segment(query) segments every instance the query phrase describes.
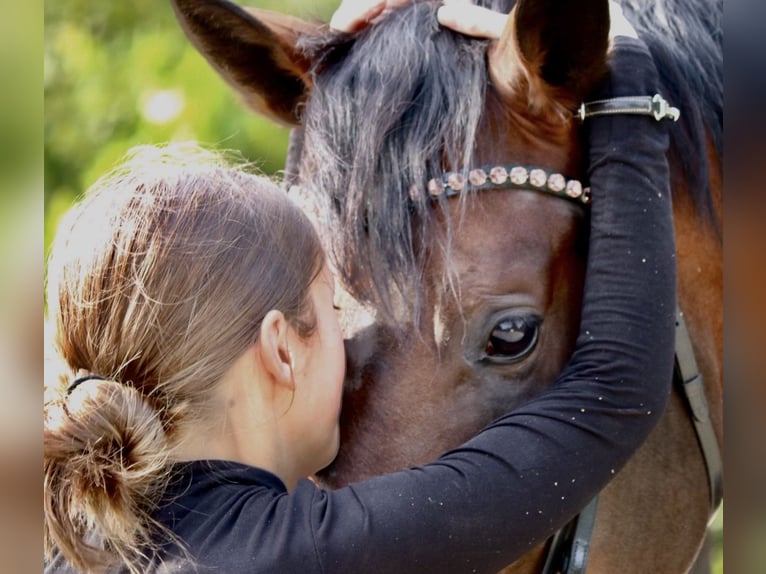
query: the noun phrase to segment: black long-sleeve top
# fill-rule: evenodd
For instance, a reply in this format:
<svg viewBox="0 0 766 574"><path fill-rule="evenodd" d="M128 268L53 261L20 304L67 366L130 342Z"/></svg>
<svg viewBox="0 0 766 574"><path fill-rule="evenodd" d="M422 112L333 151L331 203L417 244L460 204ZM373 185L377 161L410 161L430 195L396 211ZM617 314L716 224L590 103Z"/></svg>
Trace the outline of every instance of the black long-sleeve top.
<svg viewBox="0 0 766 574"><path fill-rule="evenodd" d="M151 572L191 572L195 559L199 572L242 573L420 573L425 572L494 573L543 541L579 511L612 478L645 439L663 411L669 391L673 364L675 277L673 229L668 180L666 124L645 116L624 115L589 119L590 175L592 193L590 245L580 332L574 355L560 376L545 393L493 422L474 438L430 464L367 480L335 491L326 491L303 479L289 494L279 478L264 470L226 461L198 461L180 464L156 518L184 542L192 562L172 543ZM654 95L660 83L646 47L637 41L619 37L613 59L614 72L602 96ZM50 564L46 572L67 572L60 556Z"/></svg>

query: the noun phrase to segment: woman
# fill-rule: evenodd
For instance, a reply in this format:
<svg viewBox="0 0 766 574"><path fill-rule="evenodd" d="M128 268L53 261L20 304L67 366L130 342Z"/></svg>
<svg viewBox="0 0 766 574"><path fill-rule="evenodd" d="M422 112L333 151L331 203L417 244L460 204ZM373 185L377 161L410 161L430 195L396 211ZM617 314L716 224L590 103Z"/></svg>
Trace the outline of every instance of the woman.
<svg viewBox="0 0 766 574"><path fill-rule="evenodd" d="M217 571L226 572L495 572L550 536L600 490L638 448L659 418L669 391L673 360L675 264L664 123L647 117L615 116L589 119L592 204L590 243L580 336L571 362L546 393L494 422L467 443L427 465L376 478L329 493L304 478L332 461L338 446L338 417L344 370L343 344L333 306L333 286L317 236L308 221L272 184L196 149L169 152L150 147L138 152L122 169L98 182L62 225L49 263L49 308L64 369L58 395L47 404L45 434L45 511L47 572L95 571L106 568L116 572ZM611 82L597 98L656 93L657 73L645 46L634 38L617 38L614 45ZM462 4L459 29L493 37L486 12ZM646 255L653 267L622 257L629 248ZM440 14L449 25L450 8ZM575 481L566 472L580 468Z"/></svg>

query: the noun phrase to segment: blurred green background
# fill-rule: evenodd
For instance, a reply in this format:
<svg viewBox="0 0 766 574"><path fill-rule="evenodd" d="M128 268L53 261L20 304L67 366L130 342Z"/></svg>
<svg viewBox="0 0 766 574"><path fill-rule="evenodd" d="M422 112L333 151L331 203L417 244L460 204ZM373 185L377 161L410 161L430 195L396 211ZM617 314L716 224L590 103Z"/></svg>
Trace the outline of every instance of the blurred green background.
<svg viewBox="0 0 766 574"><path fill-rule="evenodd" d="M130 2L95 2L91 0L56 0L45 2L45 161L45 245L49 245L57 220L70 203L112 165L133 145L191 140L219 147L235 149L270 173L283 168L288 130L248 112L236 96L191 46L177 24L168 1L134 0ZM258 6L324 21L329 19L338 0L272 0L259 2Z"/></svg>
<svg viewBox="0 0 766 574"><path fill-rule="evenodd" d="M40 231L43 215L42 147L43 143L43 4L41 0L0 0L0 263L0 363L3 369L0 383L0 490L0 572L39 572L41 567L42 453L42 365L39 352L42 335L40 308L43 269L42 265L43 237Z"/></svg>
<svg viewBox="0 0 766 574"><path fill-rule="evenodd" d="M268 174L283 169L288 130L248 112L231 89L220 79L190 45L177 24L168 2L145 0L95 2L91 0L51 0L44 3L44 115L16 113L25 108L35 109L37 92L23 91L3 106L3 167L26 165L25 173L39 173L39 157L34 152L38 130L44 130L44 244L47 251L59 217L81 193L136 144L194 140L213 146L239 150L245 158L260 165ZM258 6L326 22L340 0L259 0ZM723 572L722 511L713 524L714 553L713 574ZM21 78L39 71L27 61L6 57L3 77ZM3 25L4 37L25 33L25 26ZM40 4L30 3L26 15L36 16Z"/></svg>

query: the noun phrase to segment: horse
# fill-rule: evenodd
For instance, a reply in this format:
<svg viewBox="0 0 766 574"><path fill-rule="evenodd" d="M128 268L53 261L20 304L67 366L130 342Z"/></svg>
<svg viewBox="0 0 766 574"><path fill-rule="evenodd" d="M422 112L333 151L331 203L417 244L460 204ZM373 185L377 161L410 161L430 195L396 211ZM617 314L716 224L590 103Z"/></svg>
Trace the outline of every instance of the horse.
<svg viewBox="0 0 766 574"><path fill-rule="evenodd" d="M343 291L341 301L347 345L347 380L341 416L341 449L334 463L317 477L330 488L428 461L466 440L494 418L540 393L562 371L577 337L587 249L587 193L577 183L587 181L582 123L575 111L607 74L609 14L606 0L486 0L481 4L511 14L501 39L491 42L462 36L437 26L434 1L419 2L394 10L357 34L336 33L323 24L225 1L173 0L175 12L189 40L254 111L297 130L296 166L287 172L312 202ZM550 553L558 544L587 550L588 573L687 572L692 567L722 493L715 452L722 446L722 2L713 0L629 0L622 7L650 49L660 71L662 95L682 109L680 121L671 128L670 164L678 266L679 346L687 348L676 369L692 393L673 392L661 421L638 452L599 495L589 514L570 525L575 537L557 536L502 570L506 573L583 572L571 554L557 557Z"/></svg>

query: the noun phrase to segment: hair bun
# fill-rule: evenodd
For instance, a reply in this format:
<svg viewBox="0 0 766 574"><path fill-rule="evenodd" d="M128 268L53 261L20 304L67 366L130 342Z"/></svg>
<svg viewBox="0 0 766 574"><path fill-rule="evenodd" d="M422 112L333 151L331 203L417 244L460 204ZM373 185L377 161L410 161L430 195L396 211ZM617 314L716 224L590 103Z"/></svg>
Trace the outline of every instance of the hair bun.
<svg viewBox="0 0 766 574"><path fill-rule="evenodd" d="M58 500L46 500L47 511L59 514L60 524L69 522L79 533L94 525L108 546L114 541L133 540L137 542L148 538L141 517L156 503L151 496L160 481L165 478L168 452L166 436L159 414L137 389L114 381L93 377L81 381L62 398L63 403L53 416L47 416L44 437L44 458L47 477L46 494L60 493ZM117 514L129 520L111 520ZM50 532L54 539L63 532ZM59 547L64 540L57 539ZM94 554L101 553L92 547Z"/></svg>
<svg viewBox="0 0 766 574"><path fill-rule="evenodd" d="M157 464L156 457L166 449L165 432L158 413L140 393L133 387L95 376L77 378L78 385L70 385L64 404L66 419L61 430L69 441L69 465L79 466L79 476L97 489L101 489L112 497L119 497L122 489L131 489L132 484L142 484L147 471ZM87 490L87 484L82 484L83 488Z"/></svg>

